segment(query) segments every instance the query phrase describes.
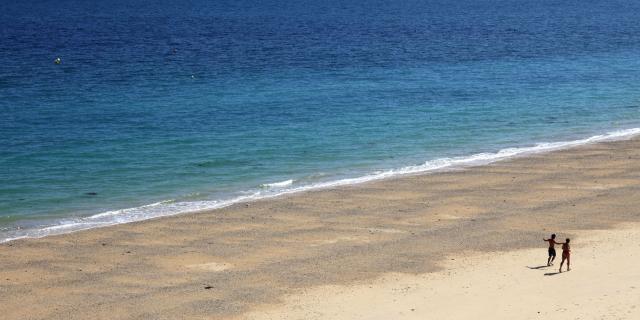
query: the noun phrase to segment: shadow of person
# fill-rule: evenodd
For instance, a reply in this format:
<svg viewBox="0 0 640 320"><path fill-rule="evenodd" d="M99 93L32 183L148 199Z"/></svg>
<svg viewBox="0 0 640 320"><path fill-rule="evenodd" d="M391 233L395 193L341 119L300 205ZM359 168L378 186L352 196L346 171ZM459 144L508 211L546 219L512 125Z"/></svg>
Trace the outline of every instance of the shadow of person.
<svg viewBox="0 0 640 320"><path fill-rule="evenodd" d="M544 276L551 276L556 275L561 273L559 272L548 272L550 273L545 273Z"/></svg>
<svg viewBox="0 0 640 320"><path fill-rule="evenodd" d="M550 266L544 265L539 266L533 267L527 266L527 268L532 269L541 269L549 267Z"/></svg>

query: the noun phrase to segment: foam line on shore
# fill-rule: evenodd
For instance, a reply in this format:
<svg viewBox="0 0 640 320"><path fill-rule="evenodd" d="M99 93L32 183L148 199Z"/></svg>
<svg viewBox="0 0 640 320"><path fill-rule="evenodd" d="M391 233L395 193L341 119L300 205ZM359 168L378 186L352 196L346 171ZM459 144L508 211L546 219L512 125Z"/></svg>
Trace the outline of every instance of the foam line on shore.
<svg viewBox="0 0 640 320"><path fill-rule="evenodd" d="M583 139L546 143L539 143L532 146L515 148L506 148L494 153L480 153L462 157L442 158L427 161L422 164L372 173L363 176L304 185L294 186L294 180L290 180L262 185L268 187L237 197L221 200L183 201L167 200L138 207L109 211L87 217L63 220L56 225L35 229L28 229L16 230L4 235L0 243L23 238L37 238L83 230L151 219L179 214L219 209L238 203L277 197L283 195L328 188L344 186L391 178L399 176L424 173L450 169L481 165L525 155L555 151L598 142L627 139L640 134L640 127L615 131Z"/></svg>

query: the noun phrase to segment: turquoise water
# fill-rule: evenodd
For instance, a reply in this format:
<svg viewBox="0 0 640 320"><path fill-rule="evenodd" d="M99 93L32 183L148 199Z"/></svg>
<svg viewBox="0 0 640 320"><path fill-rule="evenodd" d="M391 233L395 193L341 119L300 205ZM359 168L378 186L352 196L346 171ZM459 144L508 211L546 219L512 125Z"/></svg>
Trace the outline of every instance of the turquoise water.
<svg viewBox="0 0 640 320"><path fill-rule="evenodd" d="M540 143L576 141L615 131L614 136L634 133L640 125L640 24L640 2L566 1L562 3L515 1L375 1L358 3L291 1L244 1L211 3L197 0L184 2L108 1L90 5L80 1L32 1L4 4L0 13L0 239L51 234L209 208L295 191L359 182L401 174L496 160L517 154L572 145Z"/></svg>

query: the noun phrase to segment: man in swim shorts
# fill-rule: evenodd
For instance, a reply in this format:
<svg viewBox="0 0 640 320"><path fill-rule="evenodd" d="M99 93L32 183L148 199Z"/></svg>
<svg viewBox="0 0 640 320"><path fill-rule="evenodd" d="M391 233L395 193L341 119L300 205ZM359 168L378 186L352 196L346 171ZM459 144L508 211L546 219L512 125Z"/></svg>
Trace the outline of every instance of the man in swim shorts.
<svg viewBox="0 0 640 320"><path fill-rule="evenodd" d="M549 255L548 259L547 266L549 266L553 265L553 262L556 257L555 245L560 243L555 241L556 235L552 234L550 239L545 239L543 238L544 241L549 243L548 254Z"/></svg>

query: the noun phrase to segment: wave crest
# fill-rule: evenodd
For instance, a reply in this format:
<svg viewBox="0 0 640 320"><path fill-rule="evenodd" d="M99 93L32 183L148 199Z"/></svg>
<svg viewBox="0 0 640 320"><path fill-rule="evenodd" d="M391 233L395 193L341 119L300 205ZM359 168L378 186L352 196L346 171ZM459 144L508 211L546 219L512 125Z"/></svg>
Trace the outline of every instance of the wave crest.
<svg viewBox="0 0 640 320"><path fill-rule="evenodd" d="M259 186L262 188L280 188L288 186L292 184L293 184L294 180L293 179L289 179L284 181L272 183L262 184Z"/></svg>

